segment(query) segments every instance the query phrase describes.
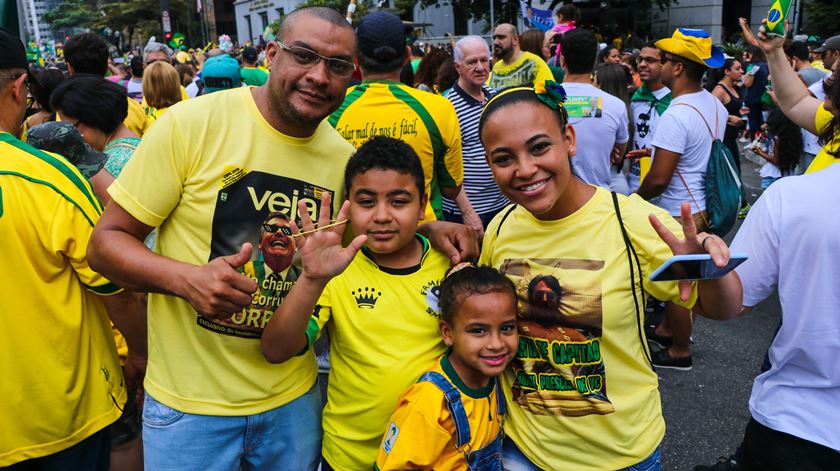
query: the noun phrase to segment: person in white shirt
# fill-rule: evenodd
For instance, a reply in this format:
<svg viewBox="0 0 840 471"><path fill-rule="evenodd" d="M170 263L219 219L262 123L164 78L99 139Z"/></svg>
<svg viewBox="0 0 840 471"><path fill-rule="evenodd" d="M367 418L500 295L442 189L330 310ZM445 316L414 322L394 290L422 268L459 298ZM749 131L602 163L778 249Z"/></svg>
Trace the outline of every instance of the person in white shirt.
<svg viewBox="0 0 840 471"><path fill-rule="evenodd" d="M698 231L707 231L709 227L705 213L705 185L706 169L714 138L723 138L728 113L720 101L701 87L701 79L706 69L721 67L725 61L722 52L712 45L710 35L703 30L678 28L672 37L661 40L656 43L661 52L661 80L671 90L674 98L662 117L651 142L654 152L650 171L637 191L639 195L663 208L676 218L680 218L680 205L689 201ZM654 332L659 337L672 338L672 345L651 355L654 365L658 367L688 370L692 368L690 341L692 322L690 311L671 303L667 303L665 320Z"/></svg>
<svg viewBox="0 0 840 471"><path fill-rule="evenodd" d="M611 182L610 167L612 163L618 163L624 155L629 139L629 133L627 107L624 102L591 84L591 76L597 52L597 41L590 31L582 29L575 29L564 34L561 40L561 64L566 74L563 85L567 95L565 106L569 116L569 124L573 125L577 138L577 151L572 160L573 172L586 183L609 188Z"/></svg>
<svg viewBox="0 0 840 471"><path fill-rule="evenodd" d="M650 157L652 153L651 141L659 121L673 98L670 89L661 82L661 71L660 50L651 43L646 45L641 49L638 59L639 76L643 83L642 87L636 90L631 98L631 110L634 128L632 148L626 156L631 162L627 178L630 191L634 192L640 187L640 175L641 171L639 159L643 157Z"/></svg>

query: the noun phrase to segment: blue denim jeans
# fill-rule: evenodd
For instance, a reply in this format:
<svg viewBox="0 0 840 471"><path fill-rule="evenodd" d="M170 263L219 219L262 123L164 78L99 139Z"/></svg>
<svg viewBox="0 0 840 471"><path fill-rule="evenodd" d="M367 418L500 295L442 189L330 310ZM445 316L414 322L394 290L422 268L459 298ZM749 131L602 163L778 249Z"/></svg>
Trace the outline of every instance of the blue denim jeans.
<svg viewBox="0 0 840 471"><path fill-rule="evenodd" d="M320 459L322 430L321 423L322 402L317 380L312 388L300 397L285 405L262 413L248 416L208 416L185 413L162 404L146 393L143 411L143 440L145 468L149 470L196 471L277 470L316 470Z"/></svg>
<svg viewBox="0 0 840 471"><path fill-rule="evenodd" d="M522 453L511 439L507 438L504 442L503 447L503 461L505 471L542 471L539 467L534 464ZM635 465L625 468L619 471L661 471L661 460L660 447L657 447L651 455Z"/></svg>

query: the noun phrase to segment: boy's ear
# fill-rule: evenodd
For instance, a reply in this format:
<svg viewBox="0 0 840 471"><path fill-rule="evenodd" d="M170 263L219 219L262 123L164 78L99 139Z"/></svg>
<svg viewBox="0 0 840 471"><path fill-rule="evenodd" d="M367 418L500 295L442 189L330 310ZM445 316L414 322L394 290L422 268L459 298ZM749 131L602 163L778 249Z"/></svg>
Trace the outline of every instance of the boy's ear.
<svg viewBox="0 0 840 471"><path fill-rule="evenodd" d="M428 201L428 195L424 193L420 198L419 220L421 220L425 217L425 213Z"/></svg>
<svg viewBox="0 0 840 471"><path fill-rule="evenodd" d="M441 320L439 323L439 330L446 346L450 348L453 344L452 335L452 329L446 321Z"/></svg>

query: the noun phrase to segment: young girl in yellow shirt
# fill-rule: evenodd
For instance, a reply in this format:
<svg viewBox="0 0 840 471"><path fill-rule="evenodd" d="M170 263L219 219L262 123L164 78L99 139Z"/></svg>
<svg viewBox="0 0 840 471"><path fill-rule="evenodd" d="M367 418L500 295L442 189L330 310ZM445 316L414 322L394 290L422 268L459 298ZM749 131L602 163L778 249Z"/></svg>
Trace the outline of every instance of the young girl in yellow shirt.
<svg viewBox="0 0 840 471"><path fill-rule="evenodd" d="M478 471L501 470L502 417L505 413L505 404L498 377L516 353L518 342L516 322L516 299L513 284L493 268L462 264L452 268L440 288L440 332L449 350L401 396L377 454L375 470L418 469L452 469Z"/></svg>

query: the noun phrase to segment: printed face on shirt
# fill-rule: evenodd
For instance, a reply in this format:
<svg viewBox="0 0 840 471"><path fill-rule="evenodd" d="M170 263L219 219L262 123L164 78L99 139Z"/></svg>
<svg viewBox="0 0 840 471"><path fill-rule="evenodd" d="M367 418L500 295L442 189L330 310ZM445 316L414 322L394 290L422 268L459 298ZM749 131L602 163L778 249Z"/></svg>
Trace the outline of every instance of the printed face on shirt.
<svg viewBox="0 0 840 471"><path fill-rule="evenodd" d="M661 71L660 52L658 48L646 47L641 50L637 65L640 78L644 83L655 83L661 81Z"/></svg>
<svg viewBox="0 0 840 471"><path fill-rule="evenodd" d="M261 235L259 244L259 248L263 255L265 261L275 272L281 271L291 265L295 250L295 244L294 239L286 233L291 231L288 219L279 218L273 218L265 222L263 226L268 226L273 232L267 230L263 227L260 232Z"/></svg>
<svg viewBox="0 0 840 471"><path fill-rule="evenodd" d="M417 248L413 243L417 227L425 212L426 196L421 197L413 176L393 170L372 169L354 176L349 190L350 212L350 222L355 234L360 235L364 234L368 236L365 246L374 253L376 263L392 268L403 268L416 264L412 256Z"/></svg>
<svg viewBox="0 0 840 471"><path fill-rule="evenodd" d="M491 378L502 373L517 351L518 343L516 312L516 300L514 294L506 291L470 295L464 299L452 319L451 325L444 321L440 323L441 333L447 345L452 345L452 351L449 357L451 363L465 384L476 389L486 386Z"/></svg>
<svg viewBox="0 0 840 471"><path fill-rule="evenodd" d="M564 195L569 187L572 176L569 157L575 147L575 132L570 124L562 128L554 111L543 105L526 102L519 102L507 106L489 116L482 130L482 139L490 168L501 191L513 202L522 206L538 218L546 220L559 219L565 211Z"/></svg>
<svg viewBox="0 0 840 471"><path fill-rule="evenodd" d="M339 77L331 72L323 59L314 64L301 65L296 61L291 52L282 49L277 42L271 41L267 47L267 57L271 72L267 83L271 100L274 110L284 121L293 126L313 131L322 120L338 108L343 101L350 77ZM298 46L311 50L324 57L341 59L352 63L356 47L356 39L352 29L333 24L309 14L300 14L287 26L283 38L278 38L288 47Z"/></svg>
<svg viewBox="0 0 840 471"><path fill-rule="evenodd" d="M463 58L459 61L455 62L455 66L460 78L474 86L479 87L487 81L490 69L490 56L486 45L478 41L470 41L460 47Z"/></svg>

